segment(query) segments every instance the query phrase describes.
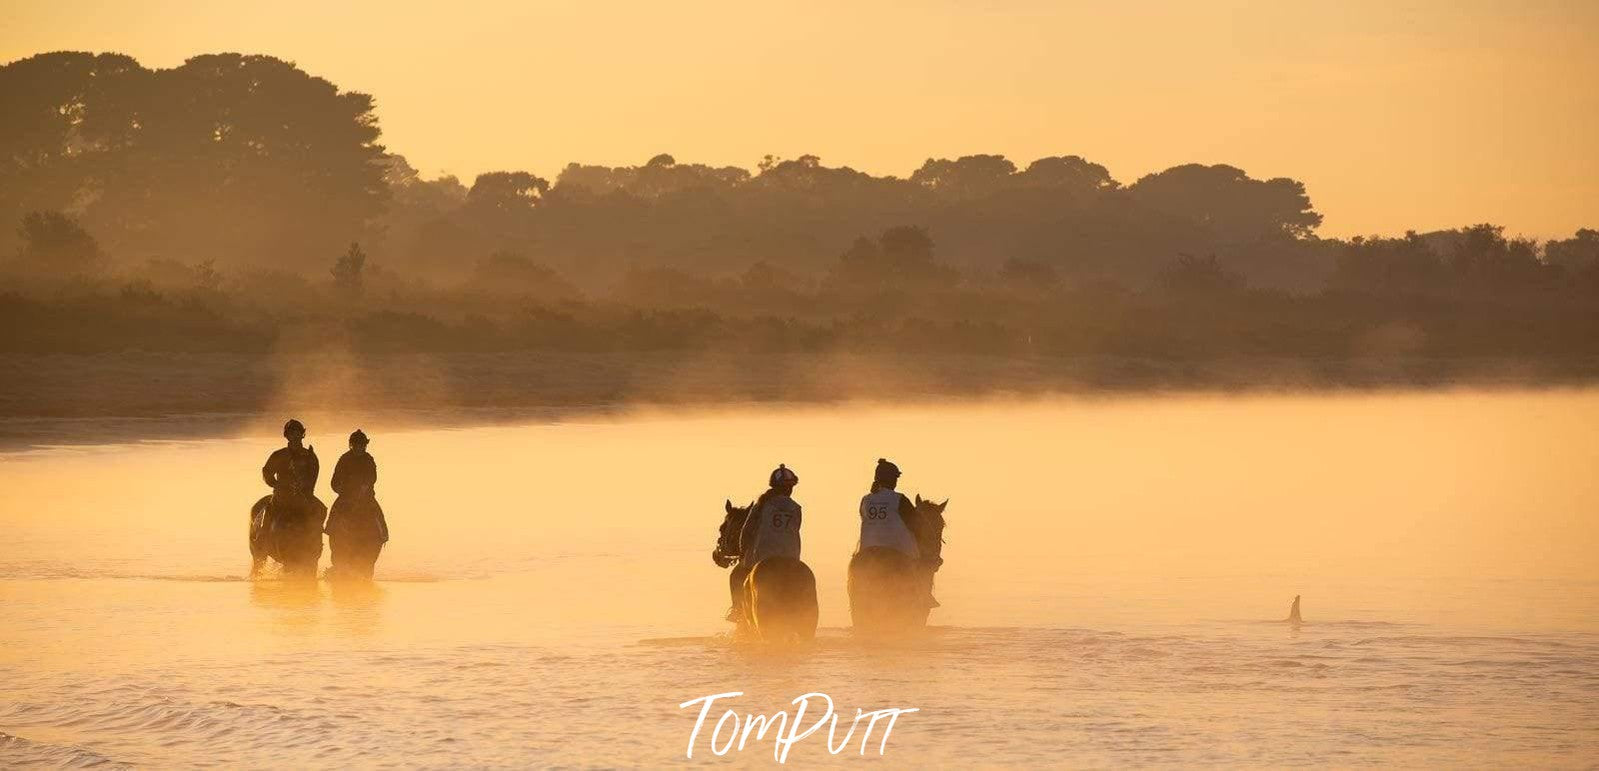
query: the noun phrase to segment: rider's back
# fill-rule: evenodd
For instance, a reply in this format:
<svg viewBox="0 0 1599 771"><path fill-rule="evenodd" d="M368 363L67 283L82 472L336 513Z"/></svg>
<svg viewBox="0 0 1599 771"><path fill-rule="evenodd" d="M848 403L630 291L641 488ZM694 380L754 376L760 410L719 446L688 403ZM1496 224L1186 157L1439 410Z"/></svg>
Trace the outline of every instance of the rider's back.
<svg viewBox="0 0 1599 771"><path fill-rule="evenodd" d="M768 557L780 556L801 559L801 541L800 532L802 513L800 505L789 496L769 491L756 502L750 514L742 538L743 559L748 564L752 565Z"/></svg>
<svg viewBox="0 0 1599 771"><path fill-rule="evenodd" d="M896 490L884 488L876 490L863 497L860 504L861 530L859 548L863 549L875 547L886 548L901 552L913 558L920 557L916 540L904 518L913 508L908 499Z"/></svg>
<svg viewBox="0 0 1599 771"><path fill-rule="evenodd" d="M330 484L335 493L342 495L353 494L371 494L376 483L377 473L374 458L364 450L353 449L344 453L336 463Z"/></svg>

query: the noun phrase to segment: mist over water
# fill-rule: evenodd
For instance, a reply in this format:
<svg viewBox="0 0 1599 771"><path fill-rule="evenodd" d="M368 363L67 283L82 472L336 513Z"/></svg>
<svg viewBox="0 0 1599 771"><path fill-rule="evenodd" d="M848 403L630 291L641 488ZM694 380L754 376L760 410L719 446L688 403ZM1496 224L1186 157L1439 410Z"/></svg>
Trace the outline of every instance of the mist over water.
<svg viewBox="0 0 1599 771"><path fill-rule="evenodd" d="M245 508L263 493L258 472L275 436L36 449L0 455L0 683L0 763L530 765L659 765L682 761L694 715L677 704L720 691L745 691L732 709L769 713L809 690L829 693L847 717L857 708L919 707L896 725L884 759L896 766L937 764L1578 764L1599 749L1599 442L1599 391L1075 400L655 413L508 427L387 431L367 424L393 536L372 587L246 580ZM779 461L799 472L805 558L818 575L824 632L813 649L779 650L725 640L726 576L708 559L725 498L748 503ZM849 639L843 573L857 530L856 505L879 455L904 467L903 491L951 502L935 630L924 639L887 645ZM329 470L352 426L311 423L309 438ZM791 763L859 760L856 747L830 758L820 735L795 747ZM1294 594L1304 595L1304 627L1280 625ZM766 741L720 761L769 762ZM702 736L694 761L716 760Z"/></svg>

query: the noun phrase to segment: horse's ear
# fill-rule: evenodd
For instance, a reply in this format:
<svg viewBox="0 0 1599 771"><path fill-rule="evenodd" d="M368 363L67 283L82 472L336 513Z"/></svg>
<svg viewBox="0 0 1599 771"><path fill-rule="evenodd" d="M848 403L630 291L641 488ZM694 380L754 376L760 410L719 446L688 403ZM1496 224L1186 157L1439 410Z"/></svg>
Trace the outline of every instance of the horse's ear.
<svg viewBox="0 0 1599 771"><path fill-rule="evenodd" d="M923 502L923 500L918 493L914 497L915 501L915 505L920 506Z"/></svg>
<svg viewBox="0 0 1599 771"><path fill-rule="evenodd" d="M941 503L936 505L941 513L947 506L949 502L948 497Z"/></svg>
<svg viewBox="0 0 1599 771"><path fill-rule="evenodd" d="M731 513L735 510L731 503L729 498L724 500L724 505L726 512Z"/></svg>

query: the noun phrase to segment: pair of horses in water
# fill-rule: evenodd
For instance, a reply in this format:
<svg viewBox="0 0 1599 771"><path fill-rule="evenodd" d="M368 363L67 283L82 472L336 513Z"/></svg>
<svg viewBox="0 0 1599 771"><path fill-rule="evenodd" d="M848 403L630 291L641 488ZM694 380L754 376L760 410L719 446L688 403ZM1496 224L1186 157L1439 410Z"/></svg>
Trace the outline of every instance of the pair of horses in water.
<svg viewBox="0 0 1599 771"><path fill-rule="evenodd" d="M323 546L323 531L328 515L328 507L313 495L299 496L268 494L257 501L250 509L249 530L249 547L252 559L251 576L258 575L268 559L278 562L286 576L315 577Z"/></svg>
<svg viewBox="0 0 1599 771"><path fill-rule="evenodd" d="M932 572L942 561L945 501L939 504L917 496L914 501L917 525L912 528L922 559L918 560L898 550L871 546L857 551L849 562L847 582L852 627L861 634L890 634L925 626L931 609ZM768 641L813 640L819 619L815 575L802 560L786 557L769 557L754 565L734 589L743 593L743 617L736 619L740 631ZM716 549L718 565L739 553L739 534L754 504L736 508L727 500Z"/></svg>

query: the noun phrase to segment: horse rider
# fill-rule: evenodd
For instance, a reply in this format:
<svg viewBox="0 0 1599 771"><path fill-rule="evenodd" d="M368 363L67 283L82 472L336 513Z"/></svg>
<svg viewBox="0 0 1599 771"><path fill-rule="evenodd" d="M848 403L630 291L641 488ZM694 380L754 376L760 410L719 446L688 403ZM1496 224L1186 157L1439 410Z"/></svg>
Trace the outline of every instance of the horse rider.
<svg viewBox="0 0 1599 771"><path fill-rule="evenodd" d="M389 534L385 516L375 497L377 471L374 458L368 453L369 438L358 428L349 437L349 449L337 461L330 483L337 497L332 507L325 531L328 535L332 554L332 566L335 573L370 578L382 547L387 542Z"/></svg>
<svg viewBox="0 0 1599 771"><path fill-rule="evenodd" d="M739 535L739 561L729 578L733 607L727 616L731 621L744 617L744 599L743 583L750 570L762 560L771 557L788 557L798 560L801 556L801 539L802 509L800 504L792 498L792 493L799 480L796 473L782 464L769 475L768 487L751 506Z"/></svg>
<svg viewBox="0 0 1599 771"><path fill-rule="evenodd" d="M274 495L283 495L290 498L311 498L321 469L313 447L302 444L307 431L302 423L294 418L284 424L283 433L287 446L275 450L268 458L262 469L263 481L273 489Z"/></svg>
<svg viewBox="0 0 1599 771"><path fill-rule="evenodd" d="M896 490L901 471L894 463L882 458L877 460L870 492L861 499L859 510L861 526L858 550L873 547L885 548L901 552L911 559L918 567L918 582L926 586L926 601L929 607L940 607L931 594L933 567L922 557L915 528L920 524L915 505L905 496Z"/></svg>

